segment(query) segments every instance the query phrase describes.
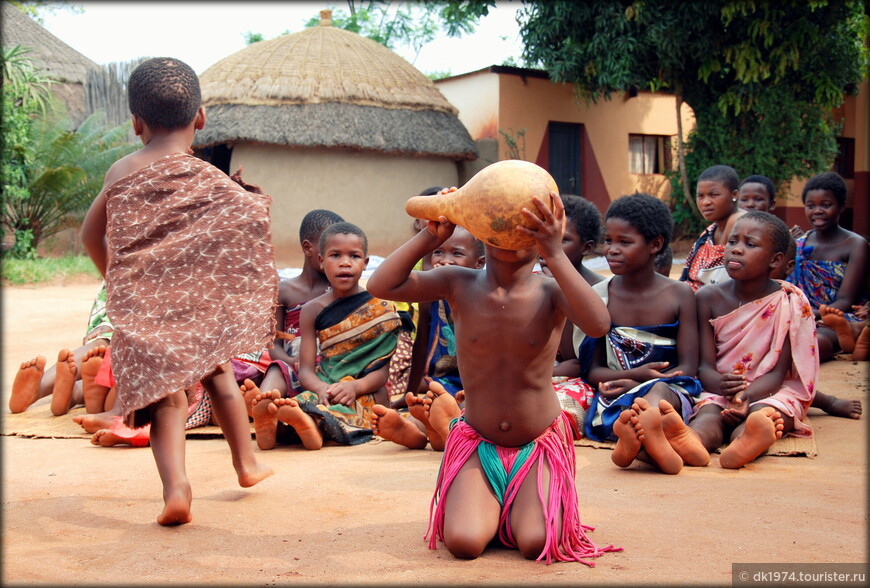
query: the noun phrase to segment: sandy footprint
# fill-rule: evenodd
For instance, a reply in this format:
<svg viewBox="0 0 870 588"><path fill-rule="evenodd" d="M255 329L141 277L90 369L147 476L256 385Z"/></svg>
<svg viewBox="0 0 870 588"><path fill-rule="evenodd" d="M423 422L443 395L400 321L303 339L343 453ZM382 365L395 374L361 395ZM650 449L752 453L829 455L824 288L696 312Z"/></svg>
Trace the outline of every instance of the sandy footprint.
<svg viewBox="0 0 870 588"><path fill-rule="evenodd" d="M12 413L21 413L37 400L40 382L45 370L46 358L40 355L33 359L22 363L15 377L9 402L9 408Z"/></svg>

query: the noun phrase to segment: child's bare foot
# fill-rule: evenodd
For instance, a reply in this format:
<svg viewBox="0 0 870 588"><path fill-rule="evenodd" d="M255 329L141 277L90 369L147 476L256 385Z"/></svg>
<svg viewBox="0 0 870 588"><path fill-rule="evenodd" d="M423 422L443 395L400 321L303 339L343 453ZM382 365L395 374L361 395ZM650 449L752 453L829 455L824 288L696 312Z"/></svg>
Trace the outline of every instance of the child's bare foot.
<svg viewBox="0 0 870 588"><path fill-rule="evenodd" d="M109 388L101 385L95 384L94 380L99 370L103 363L104 357L108 347L104 345L100 345L87 350L82 360L82 389L86 412L92 414L104 411Z"/></svg>
<svg viewBox="0 0 870 588"><path fill-rule="evenodd" d="M837 308L825 306L824 304L819 306L819 312L822 322L836 333L842 351L851 354L854 350L856 342L854 336L843 311Z"/></svg>
<svg viewBox="0 0 870 588"><path fill-rule="evenodd" d="M56 367L56 374L51 403L51 411L53 415L58 416L66 414L71 409L73 387L76 379L76 368L74 354L68 349L63 349L59 352Z"/></svg>
<svg viewBox="0 0 870 588"><path fill-rule="evenodd" d="M843 399L817 391L812 405L830 415L845 418L860 419L862 412L862 402L857 399Z"/></svg>
<svg viewBox="0 0 870 588"><path fill-rule="evenodd" d="M33 359L22 363L15 377L9 402L9 408L12 413L21 413L37 400L40 382L45 370L46 358L40 355Z"/></svg>
<svg viewBox="0 0 870 588"><path fill-rule="evenodd" d="M373 432L387 440L412 449L422 449L426 447L428 440L425 434L410 420L403 417L394 409L377 404L372 407L373 414L371 418Z"/></svg>
<svg viewBox="0 0 870 588"><path fill-rule="evenodd" d="M752 413L747 418L744 431L727 446L722 452L719 459L721 467L729 469L738 469L759 456L773 444L776 440L782 436L783 420L779 412L770 406Z"/></svg>
<svg viewBox="0 0 870 588"><path fill-rule="evenodd" d="M870 356L870 325L865 325L861 331L856 341L854 349L852 353L852 359L858 361L867 361Z"/></svg>
<svg viewBox="0 0 870 588"><path fill-rule="evenodd" d="M100 429L91 437L90 443L104 447L112 447L118 445L129 445L133 447L143 447L148 445L147 433L145 437L137 436L132 438L119 436L110 429Z"/></svg>
<svg viewBox="0 0 870 588"><path fill-rule="evenodd" d="M243 396L249 417L253 418L253 409L252 402L255 397L261 393L260 389L249 379L245 379L243 383L240 387L240 390Z"/></svg>
<svg viewBox="0 0 870 588"><path fill-rule="evenodd" d="M267 393L259 393L252 400L252 414L254 422L255 434L258 447L262 450L269 450L275 447L277 434L277 422L278 420L276 416L277 408L273 402L281 396L278 390L273 390Z"/></svg>
<svg viewBox="0 0 870 588"><path fill-rule="evenodd" d="M618 438L616 445L611 455L613 463L620 467L625 468L629 466L637 456L641 448L641 442L634 424L638 422L637 413L632 409L626 409L621 412L617 420L614 424L613 429Z"/></svg>
<svg viewBox="0 0 870 588"><path fill-rule="evenodd" d="M446 441L449 433L449 425L452 420L460 416L461 412L455 398L449 394L443 386L439 382L432 381L429 385L429 389L422 401L425 406L425 415L434 431L442 438Z"/></svg>
<svg viewBox="0 0 870 588"><path fill-rule="evenodd" d="M434 451L443 451L446 439L442 437L440 433L434 429L429 421L427 412L428 404L424 403L424 397L415 395L409 391L405 396L405 400L410 414L424 425L426 435Z"/></svg>
<svg viewBox="0 0 870 588"><path fill-rule="evenodd" d="M662 430L671 446L687 465L698 467L703 467L708 465L710 458L709 453L697 433L686 425L681 416L668 401L661 399L659 403L659 409L662 415Z"/></svg>
<svg viewBox="0 0 870 588"><path fill-rule="evenodd" d="M192 518L191 511L192 493L189 484L185 484L173 489L164 489L164 509L156 521L161 525L168 526L185 524L191 522Z"/></svg>
<svg viewBox="0 0 870 588"><path fill-rule="evenodd" d="M305 448L309 450L319 450L323 444L323 435L313 418L302 410L296 400L292 398L279 398L274 403L277 408L277 412L276 416L278 420L294 429L301 440Z"/></svg>
<svg viewBox="0 0 870 588"><path fill-rule="evenodd" d="M457 404L462 405L465 399L465 394L464 390L460 390L458 391L457 391L454 397L457 403Z"/></svg>
<svg viewBox="0 0 870 588"><path fill-rule="evenodd" d="M658 466L662 472L669 474L677 474L682 469L683 460L671 446L662 428L662 415L658 407L651 407L647 400L641 397L636 399L632 405L632 409L638 414L638 421L635 426L642 445L648 455Z"/></svg>
<svg viewBox="0 0 870 588"><path fill-rule="evenodd" d="M274 474L274 471L269 467L257 461L253 469L241 472L237 471L239 486L246 488L251 487L268 477Z"/></svg>
<svg viewBox="0 0 870 588"><path fill-rule="evenodd" d="M82 426L85 431L89 433L96 433L98 430L111 428L114 421L115 414L107 412L94 414L76 415L72 417L73 421Z"/></svg>

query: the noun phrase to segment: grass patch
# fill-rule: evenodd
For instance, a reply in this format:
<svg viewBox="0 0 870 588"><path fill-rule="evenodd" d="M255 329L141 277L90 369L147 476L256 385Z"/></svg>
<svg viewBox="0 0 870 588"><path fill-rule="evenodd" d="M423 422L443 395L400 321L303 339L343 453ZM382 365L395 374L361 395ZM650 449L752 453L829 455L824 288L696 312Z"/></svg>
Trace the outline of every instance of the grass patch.
<svg viewBox="0 0 870 588"><path fill-rule="evenodd" d="M86 256L68 256L57 258L40 258L33 260L27 260L4 258L2 262L2 276L4 284L11 285L37 284L72 278L79 276L101 279L100 275L90 258Z"/></svg>

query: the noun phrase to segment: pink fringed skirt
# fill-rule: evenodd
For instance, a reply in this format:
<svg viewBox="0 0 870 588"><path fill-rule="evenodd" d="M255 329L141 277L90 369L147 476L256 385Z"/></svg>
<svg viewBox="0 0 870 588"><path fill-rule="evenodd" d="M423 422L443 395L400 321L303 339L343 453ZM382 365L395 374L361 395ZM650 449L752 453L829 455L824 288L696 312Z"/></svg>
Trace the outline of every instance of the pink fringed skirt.
<svg viewBox="0 0 870 588"><path fill-rule="evenodd" d="M622 550L613 546L599 547L589 539L586 533L595 529L580 522L575 479L576 468L572 432L574 428L570 415L563 411L539 437L522 447L500 447L484 438L461 418L454 422L447 440L434 495L430 505L430 523L426 534L430 549L435 549L439 540L443 542L445 513L444 500L454 479L465 463L477 452L487 478L502 507L498 527L499 540L507 547L517 548L511 531L510 518L511 508L519 490L532 468L537 464L537 486L545 516L546 534L546 545L537 560L545 559L547 565L553 561L577 561L593 567L595 562L588 560L609 552ZM543 472L550 471L549 493L545 493L543 487Z"/></svg>

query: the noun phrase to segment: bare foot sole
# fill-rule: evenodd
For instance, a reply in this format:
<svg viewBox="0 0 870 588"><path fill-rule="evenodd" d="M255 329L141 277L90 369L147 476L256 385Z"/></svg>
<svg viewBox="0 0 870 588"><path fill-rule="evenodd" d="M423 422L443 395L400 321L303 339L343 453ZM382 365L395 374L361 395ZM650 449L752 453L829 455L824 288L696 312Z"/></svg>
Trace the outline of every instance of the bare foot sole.
<svg viewBox="0 0 870 588"><path fill-rule="evenodd" d="M756 458L771 446L782 434L783 419L778 411L771 407L768 407L752 413L747 418L744 431L727 446L722 452L719 459L721 467L729 469L738 469Z"/></svg>
<svg viewBox="0 0 870 588"><path fill-rule="evenodd" d="M95 432L90 441L94 445L98 445L104 447L113 447L117 445L128 445L134 447L143 447L149 445L149 437L147 433L143 434L138 434L131 437L124 437L117 434L109 429L102 429Z"/></svg>
<svg viewBox="0 0 870 588"><path fill-rule="evenodd" d="M272 450L276 444L277 430L277 419L276 415L277 409L273 402L280 397L280 393L276 389L269 392L257 394L252 400L252 409L256 440L258 447L262 450Z"/></svg>
<svg viewBox="0 0 870 588"><path fill-rule="evenodd" d="M622 410L612 429L618 438L614 449L611 456L613 463L618 466L624 468L628 467L634 460L637 456L641 448L641 443L634 424L638 421L636 412L632 409Z"/></svg>
<svg viewBox="0 0 870 588"><path fill-rule="evenodd" d="M836 333L842 351L848 353L852 353L855 347L856 341L848 322L842 310L824 305L820 305L819 312L822 322Z"/></svg>
<svg viewBox="0 0 870 588"><path fill-rule="evenodd" d="M59 352L56 367L56 374L51 403L51 411L53 415L58 416L66 414L71 409L72 393L76 378L76 368L74 354L68 349L63 349Z"/></svg>
<svg viewBox="0 0 870 588"><path fill-rule="evenodd" d="M427 412L428 404L424 403L424 397L418 396L408 391L405 397L409 412L413 417L423 424L425 429L425 433L432 447L436 451L443 451L445 444L445 440L438 431L434 429L429 421Z"/></svg>
<svg viewBox="0 0 870 588"><path fill-rule="evenodd" d="M160 525L167 526L186 524L192 521L191 509L192 495L189 485L185 485L177 489L164 491L164 508L157 521Z"/></svg>
<svg viewBox="0 0 870 588"><path fill-rule="evenodd" d="M377 404L372 407L372 429L374 433L388 440L411 449L424 449L428 443L426 435L410 420L403 417L394 409Z"/></svg>
<svg viewBox="0 0 870 588"><path fill-rule="evenodd" d="M446 440L448 436L450 422L455 418L459 417L461 413L460 409L454 397L450 395L442 385L434 381L429 384L429 390L423 399L427 419L438 436Z"/></svg>
<svg viewBox="0 0 870 588"><path fill-rule="evenodd" d="M109 392L109 388L95 383L94 380L103 363L107 348L105 345L99 345L88 350L82 360L82 371L81 376L83 397L87 413L93 414L105 411L106 398Z"/></svg>
<svg viewBox="0 0 870 588"><path fill-rule="evenodd" d="M867 361L870 356L870 325L865 325L861 331L856 341L852 355L852 359L858 361Z"/></svg>
<svg viewBox="0 0 870 588"><path fill-rule="evenodd" d="M252 402L255 397L262 392L260 390L250 379L245 379L243 383L240 387L240 390L243 396L248 414L249 417L253 418L253 409Z"/></svg>
<svg viewBox="0 0 870 588"><path fill-rule="evenodd" d="M686 425L681 416L670 403L663 399L659 403L659 408L662 415L662 430L671 446L687 465L698 467L703 467L708 465L710 458L709 453L697 433Z"/></svg>
<svg viewBox="0 0 870 588"><path fill-rule="evenodd" d="M33 359L22 363L15 377L9 402L9 408L12 413L21 413L37 400L40 382L45 370L46 358L40 355Z"/></svg>
<svg viewBox="0 0 870 588"><path fill-rule="evenodd" d="M679 473L683 466L683 460L671 446L662 428L662 415L658 407L651 407L646 399L641 397L636 399L632 407L638 415L638 421L635 426L642 445L648 455L658 466L662 472L673 475Z"/></svg>
<svg viewBox="0 0 870 588"><path fill-rule="evenodd" d="M104 412L103 413L79 415L73 416L73 421L80 425L87 433L95 433L102 429L107 429L111 428L114 421L115 414Z"/></svg>
<svg viewBox="0 0 870 588"><path fill-rule="evenodd" d="M275 401L277 409L277 419L294 429L301 440L304 447L309 450L319 450L323 444L323 435L313 418L302 410L296 400L292 398L282 398Z"/></svg>

